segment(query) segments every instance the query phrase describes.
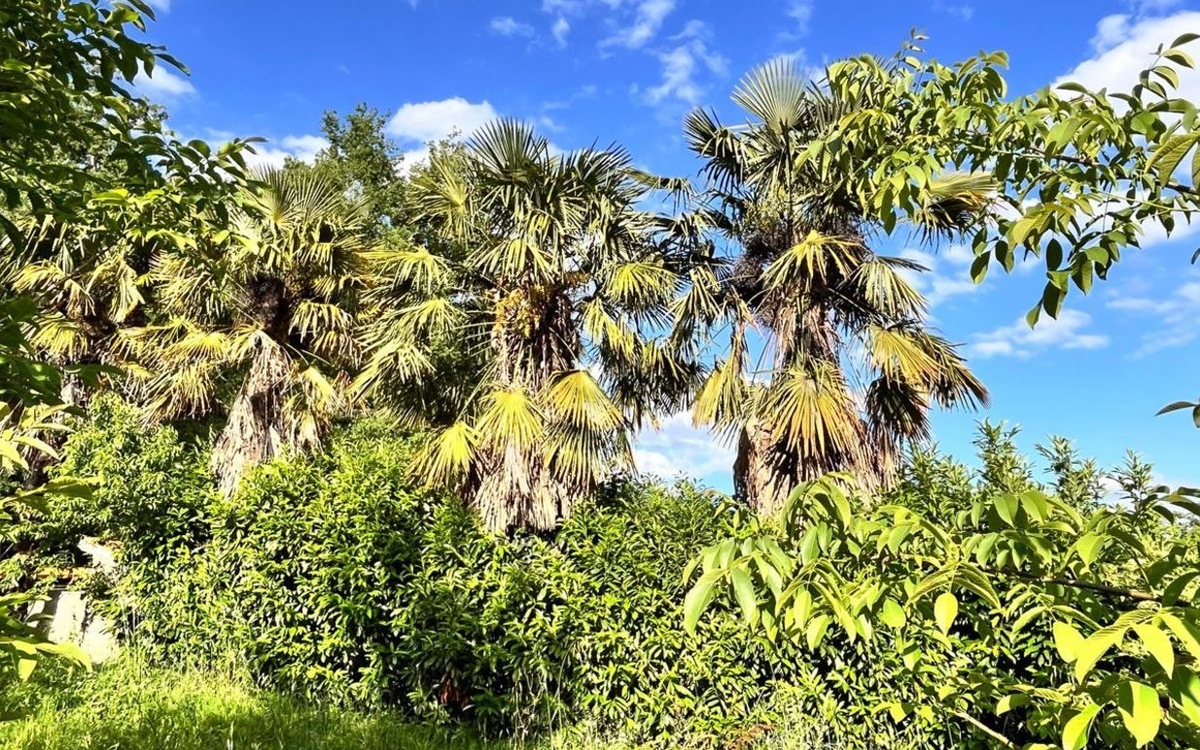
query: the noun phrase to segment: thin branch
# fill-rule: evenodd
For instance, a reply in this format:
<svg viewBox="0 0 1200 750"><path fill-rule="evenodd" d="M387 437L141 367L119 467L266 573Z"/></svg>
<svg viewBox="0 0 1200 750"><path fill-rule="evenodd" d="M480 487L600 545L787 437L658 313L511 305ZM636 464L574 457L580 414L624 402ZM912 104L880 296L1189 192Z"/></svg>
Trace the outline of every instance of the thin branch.
<svg viewBox="0 0 1200 750"><path fill-rule="evenodd" d="M1003 735L989 727L977 719L962 711L955 711L953 715L967 722L973 726L1003 747L1013 750L1017 750L1017 746L1013 742Z"/></svg>

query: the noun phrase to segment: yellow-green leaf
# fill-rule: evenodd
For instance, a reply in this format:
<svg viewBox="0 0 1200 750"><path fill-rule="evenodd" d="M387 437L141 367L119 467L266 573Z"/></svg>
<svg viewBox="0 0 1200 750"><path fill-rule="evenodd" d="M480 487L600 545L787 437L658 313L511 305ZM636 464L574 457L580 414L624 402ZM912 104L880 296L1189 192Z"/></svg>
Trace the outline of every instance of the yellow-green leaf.
<svg viewBox="0 0 1200 750"><path fill-rule="evenodd" d="M1134 624L1133 628L1144 646L1161 666L1167 675L1171 675L1174 671L1175 657L1173 646L1169 637L1165 632L1155 625L1148 623Z"/></svg>
<svg viewBox="0 0 1200 750"><path fill-rule="evenodd" d="M1099 705L1089 705L1074 716L1064 725L1062 739L1063 750L1081 750L1087 746L1087 736L1091 725L1099 710Z"/></svg>
<svg viewBox="0 0 1200 750"><path fill-rule="evenodd" d="M1119 713L1126 728L1134 738L1139 748L1150 743L1158 733L1162 717L1162 712L1157 691L1152 687L1136 681L1129 681L1120 685L1118 696Z"/></svg>
<svg viewBox="0 0 1200 750"><path fill-rule="evenodd" d="M956 597L951 592L944 592L936 599L934 607L935 620L940 630L946 635L957 616L959 607Z"/></svg>

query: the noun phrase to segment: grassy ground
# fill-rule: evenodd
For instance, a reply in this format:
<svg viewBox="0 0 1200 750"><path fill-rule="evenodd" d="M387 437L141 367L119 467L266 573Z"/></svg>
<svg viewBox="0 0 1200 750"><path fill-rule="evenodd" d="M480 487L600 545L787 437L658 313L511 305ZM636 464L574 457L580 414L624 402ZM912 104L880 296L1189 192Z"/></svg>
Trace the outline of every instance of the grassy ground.
<svg viewBox="0 0 1200 750"><path fill-rule="evenodd" d="M386 713L363 714L314 708L288 698L258 691L238 680L215 674L167 672L128 662L88 674L47 671L39 680L2 691L0 705L8 721L0 721L0 747L12 750L366 750L498 750L509 746L409 725Z"/></svg>
<svg viewBox="0 0 1200 750"><path fill-rule="evenodd" d="M630 746L599 739L584 727L567 728L554 736L527 744L486 741L463 734L412 725L387 712L364 713L314 707L296 700L254 688L246 680L218 671L175 671L149 667L131 656L93 672L71 671L49 664L41 666L31 682L0 687L0 748L7 750L630 750ZM844 750L847 744L832 735L818 718L799 712L756 740L745 738L736 746L745 750ZM876 737L874 746L890 750L913 750L945 745L930 738L899 732L890 737ZM681 740L674 747L699 747Z"/></svg>

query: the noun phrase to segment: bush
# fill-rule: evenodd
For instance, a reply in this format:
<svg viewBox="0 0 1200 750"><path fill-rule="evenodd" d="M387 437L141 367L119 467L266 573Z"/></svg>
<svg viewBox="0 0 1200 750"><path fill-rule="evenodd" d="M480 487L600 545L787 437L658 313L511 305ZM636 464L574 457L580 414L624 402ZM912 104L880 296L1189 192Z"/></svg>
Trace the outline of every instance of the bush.
<svg viewBox="0 0 1200 750"><path fill-rule="evenodd" d="M618 483L591 500L553 535L490 536L459 501L415 488L407 475L413 443L378 421L366 421L346 429L324 454L279 461L255 471L230 501L213 495L193 456L166 432L135 436L100 433L133 430L131 423L111 419L82 432L71 447L73 467L97 461L110 479L101 513L122 545L122 572L113 606L121 611L126 636L160 662L205 665L235 658L261 685L299 695L314 703L363 708L390 707L427 722L469 721L486 734L522 736L581 723L605 735L672 745L730 743L748 747L785 722L781 710L827 716L826 730L855 746L872 746L892 729L872 709L872 696L915 693L892 680L889 666L859 644L831 642L820 654L802 658L796 647L775 645L745 629L727 610L708 620L694 637L681 630L682 570L697 550L730 531L715 497L688 484ZM134 492L151 490L150 507L171 495L153 491L176 482L184 489L168 523L148 516L140 532ZM121 447L148 441L142 463L121 457ZM940 732L940 719L931 716L925 727Z"/></svg>

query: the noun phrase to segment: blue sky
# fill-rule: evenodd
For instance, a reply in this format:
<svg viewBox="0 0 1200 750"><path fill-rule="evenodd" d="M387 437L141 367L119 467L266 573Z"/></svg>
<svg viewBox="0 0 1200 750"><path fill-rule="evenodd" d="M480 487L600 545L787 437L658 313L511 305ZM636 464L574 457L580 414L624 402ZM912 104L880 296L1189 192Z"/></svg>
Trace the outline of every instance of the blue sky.
<svg viewBox="0 0 1200 750"><path fill-rule="evenodd" d="M685 111L698 104L735 118L728 96L740 76L754 65L783 54L812 67L849 54L891 54L915 26L928 33L927 51L947 62L994 48L1010 52L1010 89L1021 94L1069 77L1093 86L1127 89L1155 46L1186 31L1200 32L1200 2L1177 0L914 0L908 3L822 0L525 0L350 0L342 3L205 0L153 0L160 13L150 36L190 66L190 79L163 70L141 85L148 95L168 105L175 129L189 137L261 136L271 139L258 158L276 163L289 154L307 159L320 148L319 123L325 109L349 110L361 101L393 114L388 130L417 159L425 142L458 130L467 133L495 115L516 116L535 122L562 149L618 141L647 169L667 174L694 174L697 166L682 144L679 124ZM969 282L967 252L946 246L935 255L900 236L879 249L921 258L933 270L921 280L941 332L963 347L994 396L988 416L1023 426L1025 447L1053 433L1074 438L1083 452L1113 466L1132 447L1154 462L1164 482L1200 484L1200 433L1186 416L1153 417L1164 403L1200 395L1200 271L1188 263L1200 234L1149 238L1143 251L1130 253L1088 299L1073 295L1062 318L1029 331L1022 316L1040 295L1042 273L1032 266L1005 277L993 274L978 288ZM732 453L676 416L666 420L661 433L642 436L637 453L643 469L669 475L682 471L726 488ZM943 413L934 418L938 441L955 455L968 456L977 413ZM1183 95L1200 102L1200 75L1184 74Z"/></svg>

